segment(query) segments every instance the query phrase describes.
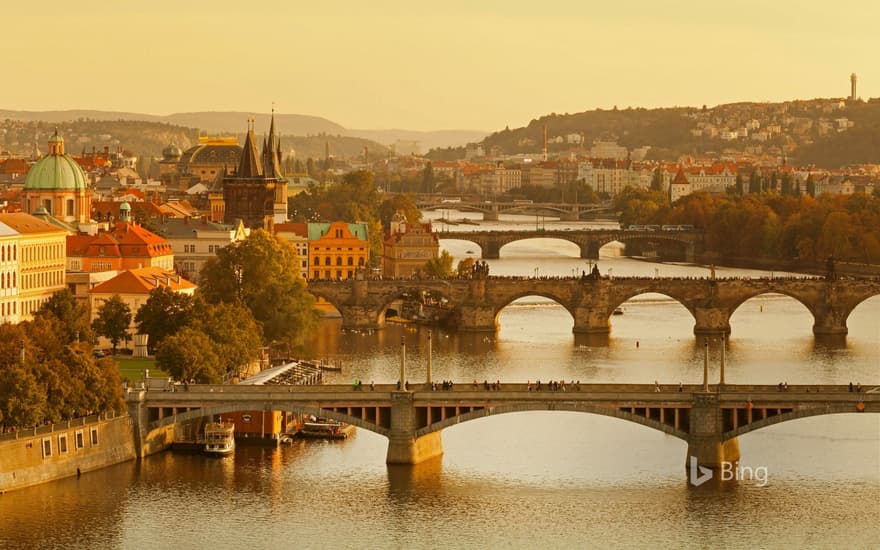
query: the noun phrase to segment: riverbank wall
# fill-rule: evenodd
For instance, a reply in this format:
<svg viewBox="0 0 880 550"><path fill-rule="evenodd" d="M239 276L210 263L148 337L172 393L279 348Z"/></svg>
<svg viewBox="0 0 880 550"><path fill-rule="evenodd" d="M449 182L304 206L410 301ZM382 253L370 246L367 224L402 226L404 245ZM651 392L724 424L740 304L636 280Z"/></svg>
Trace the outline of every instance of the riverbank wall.
<svg viewBox="0 0 880 550"><path fill-rule="evenodd" d="M711 264L719 266L776 271L781 271L819 275L826 275L827 265L810 262L790 261L762 258L740 257L724 258L708 255L698 258L698 262L706 265ZM849 262L836 261L834 265L837 276L864 277L880 277L880 265Z"/></svg>
<svg viewBox="0 0 880 550"><path fill-rule="evenodd" d="M94 415L65 422L0 435L0 494L6 492L77 475L137 458L131 418L127 415L113 417L106 415Z"/></svg>

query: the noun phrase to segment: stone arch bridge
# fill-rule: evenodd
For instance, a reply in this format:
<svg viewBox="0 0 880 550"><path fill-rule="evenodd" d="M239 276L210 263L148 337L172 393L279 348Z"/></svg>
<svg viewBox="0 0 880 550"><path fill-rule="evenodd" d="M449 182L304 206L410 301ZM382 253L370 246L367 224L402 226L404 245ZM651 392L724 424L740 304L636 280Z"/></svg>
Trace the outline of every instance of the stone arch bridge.
<svg viewBox="0 0 880 550"><path fill-rule="evenodd" d="M665 251L675 251L665 255L676 256L682 261L693 262L704 253L704 233L700 231L642 231L620 230L562 230L558 229L532 231L443 231L437 233L440 239L455 239L473 242L482 249L482 259L500 259L500 250L504 245L517 241L536 238L551 238L564 240L576 244L580 250L580 257L586 259L598 259L601 247L612 242L647 244L658 245Z"/></svg>
<svg viewBox="0 0 880 550"><path fill-rule="evenodd" d="M189 385L187 391L130 390L126 396L141 457L168 448L175 438L175 427L195 418L212 417L235 411L280 410L332 418L388 437L387 463L416 464L442 453L441 430L458 424L500 414L529 411L573 411L613 417L658 430L688 442L688 456L696 457L700 465L714 468L739 459L738 436L771 425L810 416L841 413L880 412L880 390L868 386L863 393L852 392L845 386L791 386L783 393L775 386L739 385L664 387L660 392L651 384L585 384L562 391L537 390L527 384L504 384L495 392L467 384L454 386L453 390L431 391L427 383L410 391L400 391L388 383L357 391L348 385L289 386L277 385Z"/></svg>
<svg viewBox="0 0 880 550"><path fill-rule="evenodd" d="M485 201L479 202L469 201L449 202L422 200L416 202L417 209L424 211L451 209L459 211L481 213L484 221L498 221L500 213L557 216L564 221L577 221L586 215L601 213L612 213L612 207L611 203L601 204L542 203L530 202L501 202Z"/></svg>
<svg viewBox="0 0 880 550"><path fill-rule="evenodd" d="M573 332L601 334L610 332L610 319L615 309L631 298L648 293L657 293L670 297L686 308L695 319L694 334L725 334L730 332L730 317L739 306L748 299L767 293L779 293L793 298L805 306L814 317L813 332L818 335L843 335L847 333L847 318L855 307L866 299L880 294L880 280L832 280L815 278L710 279L664 278L542 278L489 277L473 279L421 279L309 281L309 292L330 302L341 313L343 329L378 329L384 326L386 309L396 299L423 291L445 298L455 310L459 331L492 332L497 331L499 314L509 303L526 296L542 296L561 304L574 318Z"/></svg>

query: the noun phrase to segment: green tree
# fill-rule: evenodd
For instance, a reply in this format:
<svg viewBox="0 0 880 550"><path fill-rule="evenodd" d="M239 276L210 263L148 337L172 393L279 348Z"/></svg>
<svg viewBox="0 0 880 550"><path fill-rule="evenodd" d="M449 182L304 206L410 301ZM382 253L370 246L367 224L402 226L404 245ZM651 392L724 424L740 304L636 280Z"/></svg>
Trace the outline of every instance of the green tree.
<svg viewBox="0 0 880 550"><path fill-rule="evenodd" d="M743 180L742 175L738 173L736 177L736 181L735 186L737 195L740 196L744 195L744 184Z"/></svg>
<svg viewBox="0 0 880 550"><path fill-rule="evenodd" d="M223 365L215 350L214 342L203 332L187 327L176 334L166 337L157 350L156 357L156 363L158 367L167 372L175 379L183 381L194 380L199 383L223 383Z"/></svg>
<svg viewBox="0 0 880 550"><path fill-rule="evenodd" d="M749 193L753 194L757 194L761 192L761 179L756 170L749 175Z"/></svg>
<svg viewBox="0 0 880 550"><path fill-rule="evenodd" d="M447 250L443 250L438 257L430 260L426 263L423 269L426 275L431 277L444 278L451 276L453 272L453 258Z"/></svg>
<svg viewBox="0 0 880 550"><path fill-rule="evenodd" d="M418 223L422 218L422 214L415 202L412 195L402 194L397 194L383 200L379 207L379 215L383 228L389 228L391 220L395 213L402 212L406 217L408 223Z"/></svg>
<svg viewBox="0 0 880 550"><path fill-rule="evenodd" d="M470 278L473 272L475 261L473 258L468 257L463 259L459 261L456 269L456 273L459 277L464 278Z"/></svg>
<svg viewBox="0 0 880 550"><path fill-rule="evenodd" d="M151 290L148 298L138 311L135 318L140 333L149 335L148 342L149 349L153 353L165 337L176 332L191 322L194 301L192 296L174 291L166 287L161 286Z"/></svg>
<svg viewBox="0 0 880 550"><path fill-rule="evenodd" d="M781 183L781 194L785 196L790 196L794 194L793 183L793 179L790 173L785 173L782 178Z"/></svg>
<svg viewBox="0 0 880 550"><path fill-rule="evenodd" d="M256 321L261 324L267 342L285 342L291 345L297 345L317 327L317 313L314 307L315 299L307 290L305 282L299 274L298 256L292 245L262 230L254 230L247 239L221 249L215 258L210 259L202 270L200 278L201 284L199 291L208 303L238 303L248 308Z"/></svg>
<svg viewBox="0 0 880 550"><path fill-rule="evenodd" d="M86 305L77 302L70 289L63 289L52 295L40 308L35 314L35 318L41 318L49 316L53 317L59 321L57 336L65 345L75 341L83 341L95 344L96 338L89 321L89 313Z"/></svg>
<svg viewBox="0 0 880 550"><path fill-rule="evenodd" d="M205 334L213 343L215 352L220 359L222 372L226 375L239 374L243 367L260 356L262 337L262 330L248 309L238 304L221 303L216 305L202 304L196 307L192 328Z"/></svg>
<svg viewBox="0 0 880 550"><path fill-rule="evenodd" d="M433 193L434 189L435 181L433 168L432 164L429 160L424 167L422 178L423 188L425 193Z"/></svg>
<svg viewBox="0 0 880 550"><path fill-rule="evenodd" d="M816 197L816 189L814 180L812 174L809 174L806 180L805 190L807 195L811 197Z"/></svg>
<svg viewBox="0 0 880 550"><path fill-rule="evenodd" d="M4 425L21 427L38 425L45 418L46 398L45 393L40 386L28 365L20 364L14 364L0 370L0 420Z"/></svg>
<svg viewBox="0 0 880 550"><path fill-rule="evenodd" d="M659 165L654 171L652 177L650 188L653 191L662 191L663 188L662 169Z"/></svg>
<svg viewBox="0 0 880 550"><path fill-rule="evenodd" d="M96 333L109 339L112 345L114 354L120 341L124 341L128 339L128 330L130 326L132 317L131 311L127 304L123 301L119 295L114 295L98 307L97 316L92 325Z"/></svg>

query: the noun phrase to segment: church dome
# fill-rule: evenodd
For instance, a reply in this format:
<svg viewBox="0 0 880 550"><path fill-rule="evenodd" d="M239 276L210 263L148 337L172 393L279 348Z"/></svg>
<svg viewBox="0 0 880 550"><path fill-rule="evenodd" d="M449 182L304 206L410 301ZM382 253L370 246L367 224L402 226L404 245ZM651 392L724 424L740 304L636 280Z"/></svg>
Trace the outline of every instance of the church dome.
<svg viewBox="0 0 880 550"><path fill-rule="evenodd" d="M56 129L55 134L48 140L50 153L33 165L28 172L24 186L24 190L87 190L88 181L84 172L77 162L71 157L64 153L64 141L58 134Z"/></svg>
<svg viewBox="0 0 880 550"><path fill-rule="evenodd" d="M171 143L162 150L163 159L168 160L174 160L179 159L183 156L183 151L173 143Z"/></svg>

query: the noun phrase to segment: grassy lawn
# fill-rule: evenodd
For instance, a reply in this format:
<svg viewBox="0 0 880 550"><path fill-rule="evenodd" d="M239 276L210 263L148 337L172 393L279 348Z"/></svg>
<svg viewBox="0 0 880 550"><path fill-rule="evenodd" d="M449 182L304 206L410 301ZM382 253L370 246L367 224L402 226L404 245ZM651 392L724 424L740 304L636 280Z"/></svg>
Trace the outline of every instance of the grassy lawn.
<svg viewBox="0 0 880 550"><path fill-rule="evenodd" d="M150 369L150 377L167 377L168 374L156 368L154 359L133 358L128 356L115 356L114 359L118 362L120 370L120 375L123 379L127 378L131 382L143 380L144 370Z"/></svg>

